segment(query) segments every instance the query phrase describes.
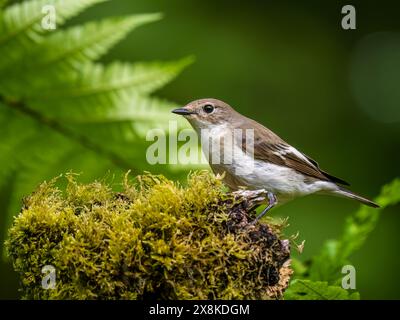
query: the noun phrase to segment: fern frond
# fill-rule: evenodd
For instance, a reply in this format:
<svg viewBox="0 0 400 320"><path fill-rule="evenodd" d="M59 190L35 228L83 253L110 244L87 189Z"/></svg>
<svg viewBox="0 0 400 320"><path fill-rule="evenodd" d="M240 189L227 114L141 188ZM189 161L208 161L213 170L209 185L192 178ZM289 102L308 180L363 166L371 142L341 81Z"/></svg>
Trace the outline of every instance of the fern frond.
<svg viewBox="0 0 400 320"><path fill-rule="evenodd" d="M138 94L147 95L160 88L178 75L192 60L191 58L186 58L175 62L163 63L139 63L135 64L123 63L114 63L108 66L104 66L99 64L87 64L83 67L79 76L67 80L67 83L58 83L48 84L48 88L44 88L31 92L27 89L24 93L23 101L27 101L34 107L49 115L64 118L71 120L78 119L89 116L97 110L105 109L112 110L114 106L125 105Z"/></svg>
<svg viewBox="0 0 400 320"><path fill-rule="evenodd" d="M190 128L189 124L181 117L172 114L171 110L177 107L175 103L151 97L136 95L125 104L121 104L106 110L95 110L90 114L85 117L77 118L74 120L65 118L64 123L72 127L77 131L85 135L91 132L96 132L96 137L100 141L111 134L113 135L115 139L121 143L134 143L145 139L148 132L153 129L158 129L173 135L177 134L177 131L186 128ZM170 126L171 120L176 121L176 128L175 124ZM104 136L98 131L103 130ZM143 150L145 153L146 145Z"/></svg>
<svg viewBox="0 0 400 320"><path fill-rule="evenodd" d="M186 128L191 128L187 121L182 118L172 114L171 110L178 107L177 104L166 100L153 97L146 96L139 94L134 94L125 104L121 103L116 105L112 108L98 110L100 112L92 112L88 117L71 119L72 118L64 118L66 122L70 122L75 124L92 125L98 125L127 122L131 122L134 126L137 124L142 124L146 127L145 131L154 127L157 123L157 128L168 129L168 121L171 120L177 121L179 129Z"/></svg>
<svg viewBox="0 0 400 320"><path fill-rule="evenodd" d="M34 92L24 98L29 99L33 98L47 101L65 99L75 99L93 96L100 94L107 94L124 90L132 90L137 93L148 94L160 88L175 77L188 65L194 60L189 57L181 60L167 63L163 62L145 63L135 63L135 64L116 62L106 66L99 64L87 64L83 66L79 75L74 75L72 79L67 79L68 83L50 84L51 88L45 89L41 92Z"/></svg>
<svg viewBox="0 0 400 320"><path fill-rule="evenodd" d="M56 79L65 77L65 74L79 71L81 65L96 60L131 31L136 28L144 24L158 20L162 16L159 14L142 14L123 17L111 18L105 19L99 22L91 22L87 23L82 26L77 26L52 34L45 38L41 45L36 46L21 62L14 65L8 66L4 72L10 74L11 78L0 80L0 88L1 92L12 92L16 95L23 82L33 91L39 89L48 82L48 78Z"/></svg>
<svg viewBox="0 0 400 320"><path fill-rule="evenodd" d="M159 20L162 16L159 14L142 14L123 17L118 17L108 18L98 22L91 22L62 31L56 33L47 38L41 49L42 53L40 60L36 64L41 68L55 64L63 61L68 63L68 67L77 67L84 63L96 60L129 33L129 32L142 25Z"/></svg>
<svg viewBox="0 0 400 320"><path fill-rule="evenodd" d="M96 3L103 2L107 0L31 0L17 3L5 8L0 15L0 46L2 54L2 58L0 62L0 70L14 61L23 56L26 51L31 49L31 44L41 42L44 33L49 32L43 28L41 24L44 14L42 10L45 5L53 5L56 11L57 25L61 25L69 18L77 14L86 8Z"/></svg>

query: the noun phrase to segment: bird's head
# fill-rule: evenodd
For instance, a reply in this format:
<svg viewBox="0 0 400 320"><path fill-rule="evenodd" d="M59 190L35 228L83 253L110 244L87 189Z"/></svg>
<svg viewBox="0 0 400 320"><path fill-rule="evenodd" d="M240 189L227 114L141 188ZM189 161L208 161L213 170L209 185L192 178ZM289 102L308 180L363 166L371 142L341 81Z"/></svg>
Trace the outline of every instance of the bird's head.
<svg viewBox="0 0 400 320"><path fill-rule="evenodd" d="M202 99L191 102L184 107L172 110L172 112L176 114L183 115L191 124L195 129L206 128L211 128L215 126L231 123L232 118L236 116L237 112L231 107L226 103L220 100L210 98L206 99Z"/></svg>

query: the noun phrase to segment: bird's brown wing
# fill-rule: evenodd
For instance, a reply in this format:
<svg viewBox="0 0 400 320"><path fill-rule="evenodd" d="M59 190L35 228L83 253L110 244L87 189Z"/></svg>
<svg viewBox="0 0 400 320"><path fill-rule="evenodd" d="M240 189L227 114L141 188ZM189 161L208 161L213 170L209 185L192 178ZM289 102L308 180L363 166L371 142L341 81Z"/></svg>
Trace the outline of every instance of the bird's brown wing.
<svg viewBox="0 0 400 320"><path fill-rule="evenodd" d="M290 168L302 174L314 179L328 181L345 185L350 185L347 182L339 178L329 174L320 169L317 162L289 145L283 140L271 131L257 123L258 127L254 132L254 159L268 162L274 164ZM242 146L246 151L246 138L244 133L242 141Z"/></svg>
<svg viewBox="0 0 400 320"><path fill-rule="evenodd" d="M307 176L320 180L329 181L346 185L350 185L345 181L329 174L320 169L318 163L314 160L296 150L298 154L290 149L292 148L285 144L272 144L264 142L260 142L254 145L254 159L261 160L293 169L298 172Z"/></svg>

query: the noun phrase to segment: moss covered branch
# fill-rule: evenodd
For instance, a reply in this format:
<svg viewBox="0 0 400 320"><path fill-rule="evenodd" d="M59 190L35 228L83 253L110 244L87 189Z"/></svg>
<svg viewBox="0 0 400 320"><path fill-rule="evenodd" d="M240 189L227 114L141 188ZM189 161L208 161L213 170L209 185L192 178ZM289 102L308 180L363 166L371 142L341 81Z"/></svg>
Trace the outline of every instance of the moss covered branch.
<svg viewBox="0 0 400 320"><path fill-rule="evenodd" d="M125 179L122 192L115 192L105 183L78 184L72 175L67 175L68 184L64 192L58 189L56 180L41 185L32 195L25 199L23 209L12 226L6 245L16 271L20 273L23 297L38 299L280 299L287 286L292 272L289 265L289 242L281 239L281 225L259 223L255 225L248 223L254 219L254 209L266 200L263 191L240 191L233 193L225 193L221 181L208 173L202 172L190 175L185 187L159 176L147 175L137 177L132 183ZM56 285L54 289L43 289L41 285L43 277L42 268L46 265L52 265L56 271Z"/></svg>

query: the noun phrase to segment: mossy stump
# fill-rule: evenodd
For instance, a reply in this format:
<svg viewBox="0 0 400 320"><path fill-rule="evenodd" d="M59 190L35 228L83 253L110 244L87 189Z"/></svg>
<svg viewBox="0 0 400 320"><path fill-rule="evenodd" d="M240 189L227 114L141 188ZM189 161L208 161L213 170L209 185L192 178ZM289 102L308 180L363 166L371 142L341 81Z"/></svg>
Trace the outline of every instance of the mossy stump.
<svg viewBox="0 0 400 320"><path fill-rule="evenodd" d="M72 175L66 175L68 182L66 190L62 191L56 187L56 180L43 184L30 196L25 199L23 208L10 230L6 247L15 269L20 275L23 298L32 299L280 299L287 286L291 273L289 255L289 241L280 239L281 226L261 222L253 225L248 222L254 219L254 208L266 200L263 191L240 191L232 193L224 193L221 180L205 172L190 174L185 187L159 176L147 175L137 177L133 184L124 179L123 192L115 192L105 183L78 184ZM54 267L56 277L54 289L43 289L42 282L45 275L42 271L45 265Z"/></svg>

